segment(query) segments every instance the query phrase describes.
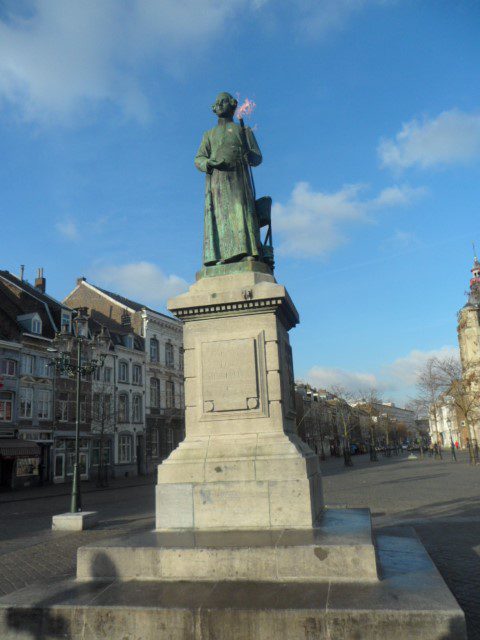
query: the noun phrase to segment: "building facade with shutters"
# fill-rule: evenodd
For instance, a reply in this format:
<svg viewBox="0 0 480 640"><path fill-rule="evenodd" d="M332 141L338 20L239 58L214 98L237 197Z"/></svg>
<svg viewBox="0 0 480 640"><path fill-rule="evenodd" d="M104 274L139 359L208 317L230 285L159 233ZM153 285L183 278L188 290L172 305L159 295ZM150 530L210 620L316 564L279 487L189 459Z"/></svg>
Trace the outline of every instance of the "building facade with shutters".
<svg viewBox="0 0 480 640"><path fill-rule="evenodd" d="M117 386L118 390L116 397L117 432L119 449L115 448L116 463L129 452L128 437L133 432L135 436L133 445L134 455L144 456L140 462L135 458L136 467L148 473L155 471L156 467L178 444L184 436L183 326L180 321L120 295L103 289L80 278L75 288L64 301L70 308L87 307L98 322L115 322L124 329L129 327L135 339L143 341L141 359L135 349L134 355L122 354L123 345L115 345ZM125 413L136 417L140 408L140 387L142 387L144 431L139 432L139 423L124 421ZM141 386L138 382L140 374L140 365L142 363ZM123 434L118 430L124 425Z"/></svg>

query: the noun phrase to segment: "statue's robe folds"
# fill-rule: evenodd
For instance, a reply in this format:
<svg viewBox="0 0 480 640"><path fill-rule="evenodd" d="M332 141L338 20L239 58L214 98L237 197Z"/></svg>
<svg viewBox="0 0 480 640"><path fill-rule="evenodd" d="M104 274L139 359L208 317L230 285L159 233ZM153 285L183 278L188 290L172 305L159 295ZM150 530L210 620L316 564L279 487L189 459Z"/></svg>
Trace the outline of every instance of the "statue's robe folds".
<svg viewBox="0 0 480 640"><path fill-rule="evenodd" d="M257 166L262 162L261 153L252 131L249 127L244 128L246 147L242 139L241 126L228 120L223 123L220 118L220 124L205 133L195 159L195 166L206 174L204 241L204 252L203 261L204 265L212 265L220 261L231 262L240 260L246 256L259 257L260 247L260 237L253 192L248 165ZM207 166L208 159L225 160L225 166L211 169Z"/></svg>

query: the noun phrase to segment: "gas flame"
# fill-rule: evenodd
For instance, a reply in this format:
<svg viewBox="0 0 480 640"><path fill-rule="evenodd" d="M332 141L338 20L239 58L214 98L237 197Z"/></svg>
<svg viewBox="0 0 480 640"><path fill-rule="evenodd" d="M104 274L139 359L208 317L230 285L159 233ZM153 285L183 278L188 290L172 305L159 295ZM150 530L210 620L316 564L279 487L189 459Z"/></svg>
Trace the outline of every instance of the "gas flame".
<svg viewBox="0 0 480 640"><path fill-rule="evenodd" d="M253 112L256 107L256 103L247 97L246 97L244 101L241 105L237 107L235 115L238 119L242 119L246 116L250 116Z"/></svg>

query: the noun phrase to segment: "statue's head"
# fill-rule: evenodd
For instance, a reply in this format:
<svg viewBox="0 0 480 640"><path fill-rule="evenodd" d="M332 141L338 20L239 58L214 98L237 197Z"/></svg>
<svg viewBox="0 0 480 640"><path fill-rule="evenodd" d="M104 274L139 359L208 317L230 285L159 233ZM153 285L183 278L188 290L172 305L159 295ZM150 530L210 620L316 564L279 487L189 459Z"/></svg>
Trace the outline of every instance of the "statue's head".
<svg viewBox="0 0 480 640"><path fill-rule="evenodd" d="M222 92L217 95L215 102L212 106L212 109L215 114L220 117L226 117L233 116L235 112L238 102L232 95L226 92Z"/></svg>

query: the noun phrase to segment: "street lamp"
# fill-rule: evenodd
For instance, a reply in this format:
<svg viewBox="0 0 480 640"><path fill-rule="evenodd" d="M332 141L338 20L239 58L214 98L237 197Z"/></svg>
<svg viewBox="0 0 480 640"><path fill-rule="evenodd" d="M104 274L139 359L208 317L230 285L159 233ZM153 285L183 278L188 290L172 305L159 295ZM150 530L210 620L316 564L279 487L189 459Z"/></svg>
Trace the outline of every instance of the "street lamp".
<svg viewBox="0 0 480 640"><path fill-rule="evenodd" d="M55 340L59 347L65 347L71 338L76 344L76 360L72 362L71 353L62 349L50 348L49 351L59 354L52 358L52 364L57 372L66 374L71 378L76 378L75 436L75 450L70 513L82 512L79 470L80 412L80 393L82 376L90 375L98 368L103 366L106 356L105 352L100 354L100 359L93 358L89 361L82 361L82 344L88 340L88 317L82 307L74 320L75 334L73 338L64 332L58 335ZM106 347L106 337L103 332L96 339L97 344L102 347Z"/></svg>

